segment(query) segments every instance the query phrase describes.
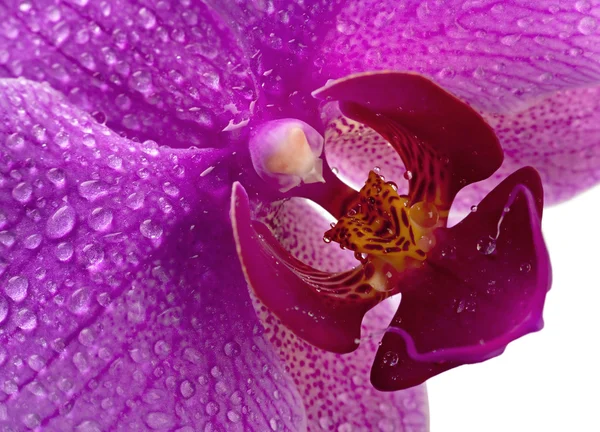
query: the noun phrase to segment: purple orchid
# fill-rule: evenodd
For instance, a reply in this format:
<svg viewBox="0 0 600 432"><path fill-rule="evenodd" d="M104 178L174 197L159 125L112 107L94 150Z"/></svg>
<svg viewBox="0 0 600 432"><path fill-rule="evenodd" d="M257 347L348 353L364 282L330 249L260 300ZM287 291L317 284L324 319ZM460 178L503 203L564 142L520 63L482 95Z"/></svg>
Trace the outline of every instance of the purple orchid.
<svg viewBox="0 0 600 432"><path fill-rule="evenodd" d="M545 202L564 200L599 180L597 8L582 0L569 4L500 2L294 1L97 1L20 0L0 3L0 340L0 430L175 430L179 431L428 430L424 380L447 369L497 356L511 340L541 328L541 314L551 270L540 230L543 180ZM479 203L459 225L447 227L451 202L460 210ZM403 299L395 315L389 304L376 305L399 291ZM423 77L397 71L413 71L431 77L461 101Z"/></svg>

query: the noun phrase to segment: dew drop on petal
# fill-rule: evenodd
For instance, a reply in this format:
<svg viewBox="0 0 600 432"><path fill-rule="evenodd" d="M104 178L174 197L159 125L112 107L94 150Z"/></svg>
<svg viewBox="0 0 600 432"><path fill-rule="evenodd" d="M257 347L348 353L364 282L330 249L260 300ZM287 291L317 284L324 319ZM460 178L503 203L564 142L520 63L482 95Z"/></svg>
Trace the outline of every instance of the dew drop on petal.
<svg viewBox="0 0 600 432"><path fill-rule="evenodd" d="M54 212L47 221L46 228L46 232L49 238L58 239L63 237L72 231L75 224L75 218L76 214L74 209L70 205L65 205Z"/></svg>
<svg viewBox="0 0 600 432"><path fill-rule="evenodd" d="M39 371L43 369L45 365L45 363L44 359L40 356L36 354L32 354L27 360L27 363L30 368L35 371Z"/></svg>
<svg viewBox="0 0 600 432"><path fill-rule="evenodd" d="M496 240L493 238L489 236L484 236L477 242L477 246L476 247L479 252L484 255L489 255L495 252L496 248Z"/></svg>
<svg viewBox="0 0 600 432"><path fill-rule="evenodd" d="M233 341L225 344L224 349L225 354L230 357L235 357L239 356L241 352L241 348L239 344L237 342Z"/></svg>
<svg viewBox="0 0 600 432"><path fill-rule="evenodd" d="M140 225L140 231L144 237L151 239L157 239L161 237L163 233L163 228L151 220L149 219L143 221Z"/></svg>
<svg viewBox="0 0 600 432"><path fill-rule="evenodd" d="M16 315L15 320L17 326L23 330L29 331L35 329L37 325L37 317L33 312L28 309L24 308L19 310Z"/></svg>
<svg viewBox="0 0 600 432"><path fill-rule="evenodd" d="M88 223L91 228L96 231L103 231L107 229L110 225L113 219L113 214L111 210L99 207L92 211L88 219Z"/></svg>
<svg viewBox="0 0 600 432"><path fill-rule="evenodd" d="M145 418L146 423L151 429L160 430L168 429L172 427L174 423L174 420L169 414L161 412L150 412Z"/></svg>
<svg viewBox="0 0 600 432"><path fill-rule="evenodd" d="M73 255L74 251L73 245L69 242L62 242L56 246L55 253L56 258L60 261L65 262L69 260Z"/></svg>
<svg viewBox="0 0 600 432"><path fill-rule="evenodd" d="M184 380L180 385L180 392L182 396L186 399L188 399L194 395L195 391L195 387L193 383L192 383L188 380Z"/></svg>
<svg viewBox="0 0 600 432"><path fill-rule="evenodd" d="M21 203L26 203L31 200L32 192L32 188L30 184L25 182L21 182L14 187L12 191L12 195L15 200Z"/></svg>
<svg viewBox="0 0 600 432"><path fill-rule="evenodd" d="M39 247L42 241L42 236L39 234L32 234L24 239L23 242L25 248L28 249L33 250Z"/></svg>
<svg viewBox="0 0 600 432"><path fill-rule="evenodd" d="M8 309L9 309L7 300L2 296L0 294L0 324L5 320L8 315ZM0 364L2 363L1 361Z"/></svg>
<svg viewBox="0 0 600 432"><path fill-rule="evenodd" d="M19 276L14 276L8 280L5 289L5 293L15 302L20 302L24 300L27 296L29 284L28 280L26 278Z"/></svg>
<svg viewBox="0 0 600 432"><path fill-rule="evenodd" d="M219 411L219 405L216 403L212 401L211 401L207 403L205 407L205 410L207 414L212 416L216 415Z"/></svg>
<svg viewBox="0 0 600 432"><path fill-rule="evenodd" d="M90 201L92 201L108 194L108 186L104 183L98 180L90 180L80 183L78 190L80 195Z"/></svg>
<svg viewBox="0 0 600 432"><path fill-rule="evenodd" d="M21 134L17 133L12 133L14 134L9 135L6 140L6 147L10 149L18 149L23 148L25 142L23 137Z"/></svg>
<svg viewBox="0 0 600 432"><path fill-rule="evenodd" d="M52 168L47 172L46 177L57 187L63 187L65 183L65 173L62 169L58 168Z"/></svg>

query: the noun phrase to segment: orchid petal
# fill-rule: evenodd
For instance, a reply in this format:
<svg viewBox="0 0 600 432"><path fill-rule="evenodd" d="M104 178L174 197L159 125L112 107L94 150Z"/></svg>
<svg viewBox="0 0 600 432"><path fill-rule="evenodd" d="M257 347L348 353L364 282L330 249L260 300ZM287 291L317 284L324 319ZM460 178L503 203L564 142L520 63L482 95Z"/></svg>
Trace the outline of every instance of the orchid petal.
<svg viewBox="0 0 600 432"><path fill-rule="evenodd" d="M49 431L80 430L162 430L261 431L273 429L304 430L306 421L302 399L270 343L260 333L261 326L251 305L243 275L238 267L227 217L230 188L222 186L228 175L224 155L218 150L173 150L147 147L119 136L70 104L47 86L26 80L0 80L0 349L0 427L16 430L39 427Z"/></svg>
<svg viewBox="0 0 600 432"><path fill-rule="evenodd" d="M540 330L543 326L542 313L545 297L551 282L549 257L541 235L542 191L539 177L532 168L524 168L510 176L488 195L464 221L452 228L435 231L437 246L430 252L424 268L412 278L410 289L404 290L401 304L379 349L372 372L372 381L377 388L391 390L409 387L420 383L432 376L459 365L483 361L502 353L508 343L528 333Z"/></svg>
<svg viewBox="0 0 600 432"><path fill-rule="evenodd" d="M224 128L233 129L249 119L251 102L257 97L243 52L223 19L204 3L185 4L178 2L139 2L123 1L84 2L49 1L29 2L11 1L0 6L0 15L3 19L0 35L0 76L19 76L39 81L46 81L69 97L76 105L116 131L144 140L149 139L176 147L203 146L216 146L215 135Z"/></svg>

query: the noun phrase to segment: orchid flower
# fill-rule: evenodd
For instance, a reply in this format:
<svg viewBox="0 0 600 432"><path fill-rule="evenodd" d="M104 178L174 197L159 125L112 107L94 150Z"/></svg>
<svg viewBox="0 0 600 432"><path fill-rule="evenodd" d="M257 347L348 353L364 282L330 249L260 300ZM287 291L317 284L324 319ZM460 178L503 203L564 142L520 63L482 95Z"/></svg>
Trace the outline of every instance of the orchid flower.
<svg viewBox="0 0 600 432"><path fill-rule="evenodd" d="M550 285L550 267L540 228L543 203L562 201L598 180L596 11L589 2L520 4L516 2L276 1L9 1L0 3L0 356L0 426L2 430L175 430L179 431L428 430L424 380L450 368L487 359L501 353L511 340L541 328L543 300ZM461 223L451 226L451 206L459 212L475 205ZM397 312L386 299L399 292L403 296Z"/></svg>

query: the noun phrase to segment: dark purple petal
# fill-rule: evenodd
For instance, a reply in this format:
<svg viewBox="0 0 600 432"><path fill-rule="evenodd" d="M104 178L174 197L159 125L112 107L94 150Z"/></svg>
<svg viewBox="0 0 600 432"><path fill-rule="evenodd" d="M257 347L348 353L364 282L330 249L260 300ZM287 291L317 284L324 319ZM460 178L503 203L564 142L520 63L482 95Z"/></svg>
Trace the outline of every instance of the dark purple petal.
<svg viewBox="0 0 600 432"><path fill-rule="evenodd" d="M325 350L340 353L347 353L355 350L358 345L357 341L360 337L361 323L365 313L385 298L384 294L375 293L354 299L350 288L361 284L367 278L365 269L359 268L338 273L319 270L300 261L284 248L263 223L252 220L250 204L247 193L239 183L234 183L231 201L231 217L237 249L243 271L254 295L290 329L309 343Z"/></svg>
<svg viewBox="0 0 600 432"><path fill-rule="evenodd" d="M372 373L373 384L379 389L392 390L414 386L439 373L462 364L480 362L500 354L511 341L528 333L540 330L543 326L542 311L546 293L550 288L551 272L548 254L541 233L540 223L543 204L542 199L543 193L539 177L533 168L524 168L508 178L492 191L464 221L450 229L440 229L435 232L437 245L430 253L422 271L415 273L409 289L403 291L401 304L391 324L392 330L386 333L376 358Z"/></svg>
<svg viewBox="0 0 600 432"><path fill-rule="evenodd" d="M128 430L229 431L302 430L306 421L302 399L269 342L261 334L261 326L252 307L245 282L238 265L228 220L229 196L227 159L217 150L172 150L144 146L122 138L72 106L48 86L21 80L0 80L0 321L0 427L18 430L40 427L47 431L84 430Z"/></svg>
<svg viewBox="0 0 600 432"><path fill-rule="evenodd" d="M172 147L217 146L217 133L249 118L251 101L257 98L246 60L247 56L222 18L202 2L104 1L59 2L45 0L33 2L12 1L0 6L0 14L3 18L0 34L0 76L20 76L39 81L46 81L69 97L75 104L115 130L144 140L151 139Z"/></svg>
<svg viewBox="0 0 600 432"><path fill-rule="evenodd" d="M493 131L474 110L424 77L414 74L395 72L379 72L354 75L334 82L315 92L315 97L339 102L342 113L354 120L369 126L382 135L396 150L404 162L409 178L409 195L413 202L428 201L448 210L456 193L464 186L488 178L502 163L502 152Z"/></svg>

